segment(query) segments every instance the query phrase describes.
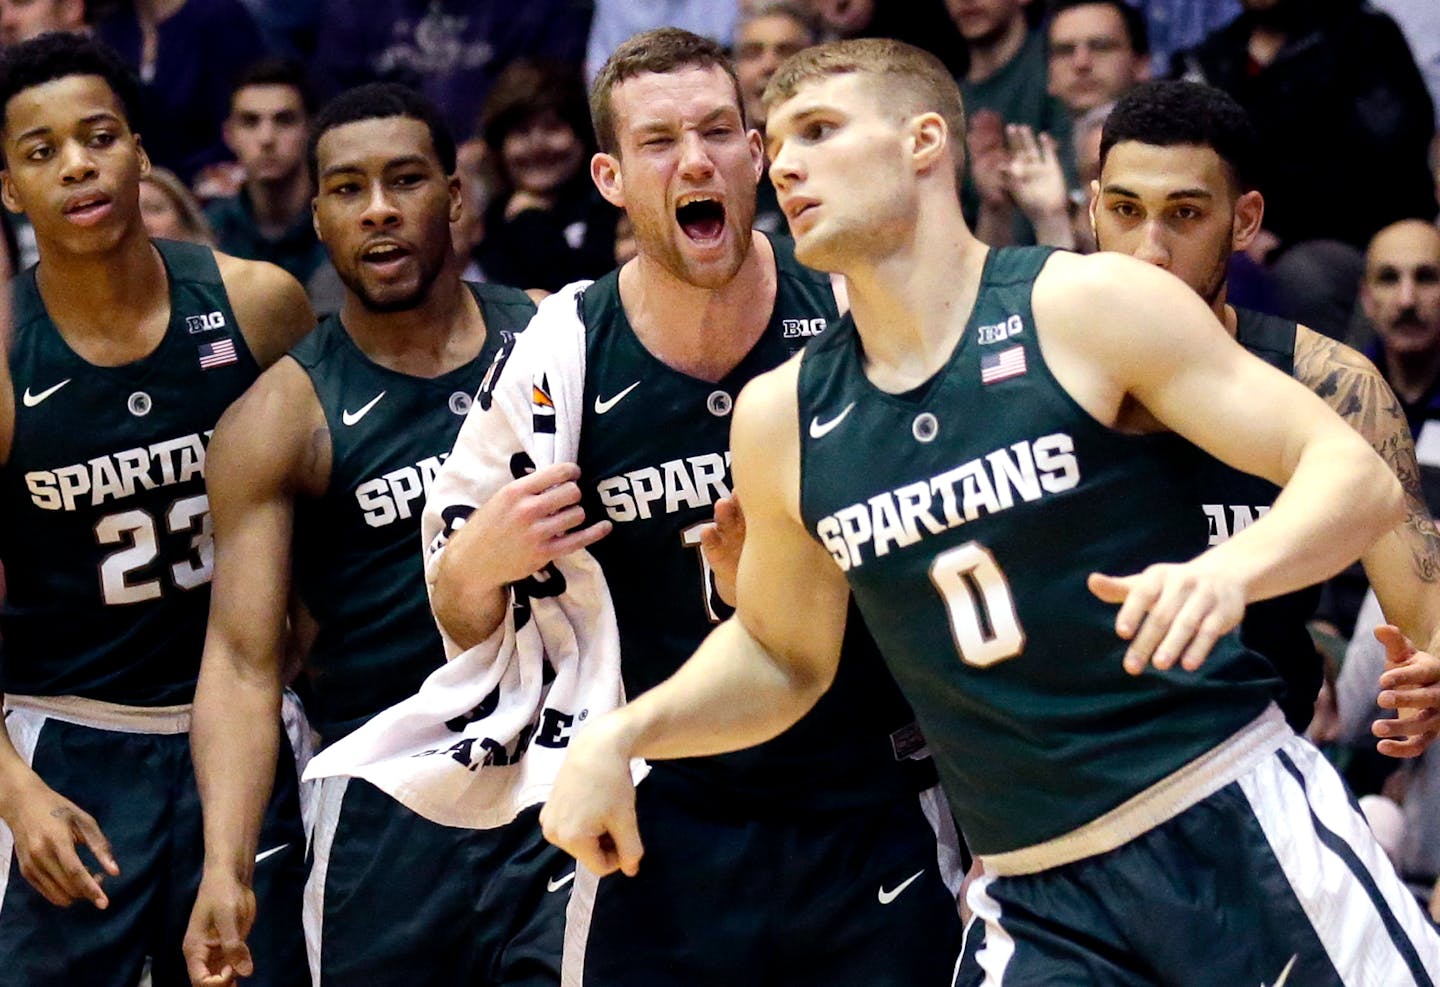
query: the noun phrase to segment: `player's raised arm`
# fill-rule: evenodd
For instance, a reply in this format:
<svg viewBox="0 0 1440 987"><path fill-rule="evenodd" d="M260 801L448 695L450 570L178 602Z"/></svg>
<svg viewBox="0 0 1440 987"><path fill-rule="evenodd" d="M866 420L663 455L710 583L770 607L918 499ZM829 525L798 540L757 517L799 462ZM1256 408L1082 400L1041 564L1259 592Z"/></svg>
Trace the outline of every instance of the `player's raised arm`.
<svg viewBox="0 0 1440 987"><path fill-rule="evenodd" d="M745 505L747 532L738 570L738 614L711 632L695 655L670 679L588 727L573 742L541 819L548 837L598 874L636 871L642 851L635 824L634 797L628 766L631 757L659 759L710 755L755 745L780 734L808 711L833 681L844 631L848 591L843 575L799 521L799 442L796 401L797 359L751 382L736 404L732 429L732 463L736 493Z"/></svg>
<svg viewBox="0 0 1440 987"><path fill-rule="evenodd" d="M1402 519L1403 507L1399 481L1367 443L1302 385L1250 355L1226 335L1204 303L1169 274L1124 256L1101 254L1086 258L1056 256L1037 285L1034 304L1046 357L1062 384L1091 414L1115 428L1141 430L1158 426L1173 430L1230 465L1285 487L1273 507L1258 524L1182 566L1158 565L1128 579L1096 578L1091 585L1102 598L1121 604L1116 631L1133 640L1125 666L1136 672L1149 660L1162 669L1181 659L1187 668L1198 667L1216 638L1239 622L1244 604L1317 583L1343 568Z"/></svg>
<svg viewBox="0 0 1440 987"><path fill-rule="evenodd" d="M195 985L226 984L253 971L245 939L256 916L252 883L256 847L277 759L294 498L328 473L330 448L323 440L323 415L307 377L295 362L286 359L267 371L221 418L207 453L207 486L215 535L213 591L206 640L195 698L191 742L204 817L205 863L184 946L190 976Z"/></svg>

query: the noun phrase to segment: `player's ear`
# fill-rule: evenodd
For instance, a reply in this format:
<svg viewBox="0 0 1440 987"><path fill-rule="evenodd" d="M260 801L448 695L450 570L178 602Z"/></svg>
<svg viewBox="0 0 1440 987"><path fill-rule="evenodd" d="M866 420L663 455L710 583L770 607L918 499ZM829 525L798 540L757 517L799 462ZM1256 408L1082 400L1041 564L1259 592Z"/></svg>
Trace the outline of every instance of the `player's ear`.
<svg viewBox="0 0 1440 987"><path fill-rule="evenodd" d="M597 189L605 200L618 208L625 208L622 178L620 172L619 157L599 151L591 159L591 177Z"/></svg>
<svg viewBox="0 0 1440 987"><path fill-rule="evenodd" d="M758 130L751 128L746 134L757 182L759 181L767 166L764 153L763 140Z"/></svg>
<svg viewBox="0 0 1440 987"><path fill-rule="evenodd" d="M1097 179L1092 179L1089 184L1089 199L1087 210L1092 235L1098 244L1098 232L1096 224L1100 186Z"/></svg>
<svg viewBox="0 0 1440 987"><path fill-rule="evenodd" d="M1262 194L1257 190L1251 190L1243 193L1237 198L1234 209L1234 216L1232 228L1232 250L1237 251L1246 249L1251 243L1262 228L1264 212L1264 202Z"/></svg>
<svg viewBox="0 0 1440 987"><path fill-rule="evenodd" d="M943 161L952 160L947 155L947 151L951 150L949 143L957 137L949 134L945 121L938 113L926 112L913 117L909 124L909 139L911 152L919 172L927 172Z"/></svg>
<svg viewBox="0 0 1440 987"><path fill-rule="evenodd" d="M24 208L17 196L8 167L0 169L0 201L8 211L18 214L24 212Z"/></svg>
<svg viewBox="0 0 1440 987"><path fill-rule="evenodd" d="M449 210L449 222L454 223L459 220L463 211L462 182L458 171L449 177L447 184L447 189L450 201Z"/></svg>
<svg viewBox="0 0 1440 987"><path fill-rule="evenodd" d="M141 135L136 132L133 136L134 144L139 160L139 174L141 178L146 178L151 174L152 168L152 164L142 144Z"/></svg>

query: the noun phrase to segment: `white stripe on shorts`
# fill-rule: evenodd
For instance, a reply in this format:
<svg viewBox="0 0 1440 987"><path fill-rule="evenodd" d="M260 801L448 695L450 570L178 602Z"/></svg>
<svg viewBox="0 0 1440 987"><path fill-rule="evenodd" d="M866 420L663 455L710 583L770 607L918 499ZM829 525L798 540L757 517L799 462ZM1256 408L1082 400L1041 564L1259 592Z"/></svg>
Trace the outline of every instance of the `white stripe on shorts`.
<svg viewBox="0 0 1440 987"><path fill-rule="evenodd" d="M600 879L577 861L571 894L567 907L561 969L561 987L583 987L585 958L598 885Z"/></svg>
<svg viewBox="0 0 1440 987"><path fill-rule="evenodd" d="M8 732L11 743L26 766L31 766L40 732L47 718L45 714L29 709L17 708L9 711L4 720L4 727ZM0 820L0 907L2 907L13 865L18 875L18 865L13 853L14 841L13 834L6 823Z"/></svg>
<svg viewBox="0 0 1440 987"><path fill-rule="evenodd" d="M1418 983L1405 957L1382 922L1381 907L1390 910L1432 980L1440 979L1440 937L1422 914L1414 897L1406 890L1361 815L1353 808L1342 781L1323 755L1298 736L1238 780L1278 862L1329 957L1346 987L1404 987ZM1350 862L1321 840L1311 814L1349 849ZM1370 875L1381 899L1379 903L1351 867L1354 861ZM1303 778L1303 785L1287 767L1283 758L1288 758Z"/></svg>
<svg viewBox="0 0 1440 987"><path fill-rule="evenodd" d="M962 960L971 933L983 924L985 942L976 955L976 961L984 972L986 987L1003 987L1005 972L1016 952L1016 943L1000 922L1002 906L988 894L990 887L1000 876L982 864L982 871L970 884L966 893L966 901L973 915L972 921L967 924L961 950Z"/></svg>
<svg viewBox="0 0 1440 987"><path fill-rule="evenodd" d="M349 778L344 776L322 778L314 784L318 785L317 805L311 839L313 851L312 865L304 888L302 913L306 947L311 976L311 983L318 987L321 983L320 965L321 959L325 881L331 851L343 801Z"/></svg>

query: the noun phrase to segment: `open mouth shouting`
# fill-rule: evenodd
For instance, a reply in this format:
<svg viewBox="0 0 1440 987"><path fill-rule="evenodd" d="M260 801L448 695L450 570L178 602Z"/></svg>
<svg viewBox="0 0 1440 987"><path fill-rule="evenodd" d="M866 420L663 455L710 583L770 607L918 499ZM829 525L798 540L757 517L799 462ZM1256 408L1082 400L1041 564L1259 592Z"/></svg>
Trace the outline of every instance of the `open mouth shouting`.
<svg viewBox="0 0 1440 987"><path fill-rule="evenodd" d="M719 199L706 193L688 193L680 198L676 211L676 219L681 228L692 243L704 246L714 245L722 239L725 229L725 207Z"/></svg>

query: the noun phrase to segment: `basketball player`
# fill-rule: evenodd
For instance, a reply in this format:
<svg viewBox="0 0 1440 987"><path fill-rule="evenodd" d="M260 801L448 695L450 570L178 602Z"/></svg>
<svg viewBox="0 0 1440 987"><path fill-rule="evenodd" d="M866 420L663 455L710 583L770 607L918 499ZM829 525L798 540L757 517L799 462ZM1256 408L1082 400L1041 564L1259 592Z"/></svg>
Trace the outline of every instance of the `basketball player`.
<svg viewBox="0 0 1440 987"><path fill-rule="evenodd" d="M454 141L438 112L412 89L381 83L344 92L319 113L311 143L315 225L346 288L342 309L263 376L222 421L215 434L209 483L215 508L217 584L197 699L195 753L206 817L206 871L186 941L193 982L220 985L259 968L243 944L254 916L248 880L268 778L253 767L272 755L277 735L263 728L281 698L286 600L293 583L319 630L307 659L308 714L324 745L341 738L383 709L412 695L445 657L428 605L418 541L425 490L449 450L489 364L508 336L525 328L535 306L520 289L463 283L448 231L462 207ZM360 779L326 779L320 791L305 909L306 936L315 985L557 984L567 888L545 889L573 872L572 862L541 839L533 810L505 828L473 830L434 825Z"/></svg>
<svg viewBox="0 0 1440 987"><path fill-rule="evenodd" d="M1120 99L1101 132L1101 174L1090 210L1100 249L1126 253L1176 274L1209 305L1220 322L1245 348L1313 390L1365 437L1403 483L1406 508L1405 522L1371 546L1361 558L1389 618L1430 652L1440 649L1440 543L1420 489L1420 473L1404 412L1380 373L1363 355L1297 323L1227 304L1227 274L1230 252L1244 249L1261 228L1265 201L1254 183L1255 136L1243 109L1222 91L1197 83L1169 81L1141 84ZM1250 605L1241 628L1244 644L1271 659L1287 684L1281 705L1297 732L1309 724L1323 669L1305 626L1315 607L1318 587ZM1196 478L1213 545L1267 511L1278 490L1271 484L1206 456ZM1386 753L1409 756L1420 754L1436 728L1409 718L1380 720L1374 728ZM1440 661L1422 651L1387 673L1387 683L1424 687L1440 675ZM1405 639L1391 635L1391 644L1403 649Z"/></svg>
<svg viewBox="0 0 1440 987"><path fill-rule="evenodd" d="M895 42L864 40L808 49L782 66L768 90L771 171L803 262L847 276L854 319L745 392L732 436L736 484L749 526L739 573L739 610L673 678L577 735L542 818L549 836L597 871L642 869L626 757L690 757L763 741L803 713L833 680L848 583L919 717L958 819L983 871L966 898L985 929L968 936L958 982L999 984L1304 983L1428 983L1440 973L1440 945L1319 754L1292 733L1274 703L1274 672L1231 633L1247 601L1294 589L1330 574L1401 520L1401 487L1380 458L1314 395L1233 345L1195 294L1154 268L1112 254L1081 257L1039 249L989 250L965 229L954 186L963 113L953 80L934 57ZM1287 488L1265 518L1209 551L1183 479L1184 450L1172 431Z"/></svg>
<svg viewBox="0 0 1440 987"><path fill-rule="evenodd" d="M138 85L111 51L78 35L50 34L7 50L0 64L1 194L8 209L25 212L35 227L41 261L13 282L14 331L0 393L0 475L7 519L0 545L8 586L3 625L6 722L0 745L0 984L133 986L148 958L156 985L184 983L181 912L194 893L201 869L201 822L187 735L209 601L213 545L203 478L208 437L223 409L315 322L299 285L280 269L192 245L148 239L140 215L139 184L150 163L129 123ZM256 984L303 983L299 916L304 852L293 759L287 743L253 766L277 791L263 826L272 855L251 864L268 919L255 936L268 970Z"/></svg>
<svg viewBox="0 0 1440 987"><path fill-rule="evenodd" d="M719 600L698 539L729 492L728 439L733 398L754 375L778 365L839 317L828 279L798 265L786 243L750 232L762 155L758 135L746 129L736 74L720 48L686 31L665 29L634 36L612 54L591 92L599 151L591 172L600 193L630 216L640 250L635 260L586 288L579 308L587 342L578 470L565 463L518 482L480 508L445 548L434 594L438 618L461 646L472 645L496 627L506 599L503 588L565 550L581 504L595 534L612 530L593 546L616 605L626 695L637 696L674 672L728 608ZM568 918L564 982L577 985L907 985L942 982L952 971L960 931L955 902L937 863L937 838L918 798L935 780L909 712L856 617L847 624L846 653L835 691L791 732L751 752L657 764L639 791L652 865L631 878L578 872ZM502 378L500 385L530 390L530 380Z"/></svg>

